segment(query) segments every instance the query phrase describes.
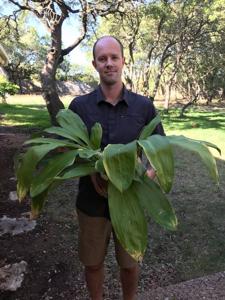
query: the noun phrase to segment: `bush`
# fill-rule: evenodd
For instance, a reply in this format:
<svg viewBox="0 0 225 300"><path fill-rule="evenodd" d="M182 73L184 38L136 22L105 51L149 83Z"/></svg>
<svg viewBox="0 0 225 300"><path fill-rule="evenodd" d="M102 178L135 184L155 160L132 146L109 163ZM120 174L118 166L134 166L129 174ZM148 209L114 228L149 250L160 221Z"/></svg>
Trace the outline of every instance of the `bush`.
<svg viewBox="0 0 225 300"><path fill-rule="evenodd" d="M0 98L1 98L3 103L6 103L6 95L8 94L13 95L17 93L19 89L20 88L16 85L8 81L4 76L0 76Z"/></svg>

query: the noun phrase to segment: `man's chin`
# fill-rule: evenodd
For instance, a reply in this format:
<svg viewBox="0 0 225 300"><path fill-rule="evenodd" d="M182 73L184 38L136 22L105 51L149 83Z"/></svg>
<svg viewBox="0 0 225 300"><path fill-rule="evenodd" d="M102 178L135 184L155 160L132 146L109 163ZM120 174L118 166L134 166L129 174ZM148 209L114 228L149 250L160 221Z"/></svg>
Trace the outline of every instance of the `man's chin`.
<svg viewBox="0 0 225 300"><path fill-rule="evenodd" d="M101 78L101 81L105 84L110 86L115 84L120 80L113 78Z"/></svg>
<svg viewBox="0 0 225 300"><path fill-rule="evenodd" d="M119 81L115 80L110 79L112 80L104 80L106 79L102 80L102 82L106 85L112 86L113 85L117 83Z"/></svg>

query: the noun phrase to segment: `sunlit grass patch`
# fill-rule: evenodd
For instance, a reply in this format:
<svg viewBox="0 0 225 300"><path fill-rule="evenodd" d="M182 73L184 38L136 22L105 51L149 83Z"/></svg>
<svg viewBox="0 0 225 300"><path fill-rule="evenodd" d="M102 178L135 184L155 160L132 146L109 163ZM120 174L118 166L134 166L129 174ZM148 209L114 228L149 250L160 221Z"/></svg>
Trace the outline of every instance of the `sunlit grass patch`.
<svg viewBox="0 0 225 300"><path fill-rule="evenodd" d="M167 134L181 135L185 135L187 137L200 140L205 140L211 142L215 144L220 148L222 152L221 156L214 150L212 150L214 155L223 159L225 159L225 138L224 140L225 132L225 110L214 110L210 111L202 110L192 110L185 114L185 118L179 118L179 110L173 109L167 114L162 115L162 120Z"/></svg>
<svg viewBox="0 0 225 300"><path fill-rule="evenodd" d="M22 129L27 127L32 128L32 127L37 128L43 129L50 126L50 121L48 112L44 101L41 95L14 95L16 96L11 96L7 98L7 104L0 104L0 117L1 115L0 124L2 126L10 126L10 127L14 126L18 127ZM67 108L72 98L71 96L66 96L61 99Z"/></svg>

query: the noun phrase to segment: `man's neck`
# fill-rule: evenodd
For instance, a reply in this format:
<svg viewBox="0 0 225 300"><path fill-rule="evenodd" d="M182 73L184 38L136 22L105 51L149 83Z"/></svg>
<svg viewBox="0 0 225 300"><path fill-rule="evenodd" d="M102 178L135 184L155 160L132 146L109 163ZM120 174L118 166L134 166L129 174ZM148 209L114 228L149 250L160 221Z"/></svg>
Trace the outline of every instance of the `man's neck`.
<svg viewBox="0 0 225 300"><path fill-rule="evenodd" d="M103 93L105 97L107 102L109 102L114 105L117 103L120 98L123 87L123 83L121 82L119 82L115 84L110 86L102 83L100 83L101 88Z"/></svg>

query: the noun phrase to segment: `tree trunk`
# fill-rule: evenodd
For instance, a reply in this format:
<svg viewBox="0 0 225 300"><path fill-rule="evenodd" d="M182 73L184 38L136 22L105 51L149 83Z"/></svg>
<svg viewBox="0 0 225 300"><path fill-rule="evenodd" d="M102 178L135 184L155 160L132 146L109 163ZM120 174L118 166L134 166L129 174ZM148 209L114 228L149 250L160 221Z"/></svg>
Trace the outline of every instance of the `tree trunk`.
<svg viewBox="0 0 225 300"><path fill-rule="evenodd" d="M196 103L198 99L199 95L198 93L196 96L195 94L195 97L183 106L180 113L179 117L182 118L184 117L184 113L187 108L192 105Z"/></svg>
<svg viewBox="0 0 225 300"><path fill-rule="evenodd" d="M56 87L56 83L55 78L58 62L61 52L61 23L51 33L52 44L51 48L47 54L46 61L43 67L41 74L42 91L42 95L46 103L47 108L50 115L52 125L57 125L56 116L59 110L65 108L59 97Z"/></svg>
<svg viewBox="0 0 225 300"><path fill-rule="evenodd" d="M168 112L169 111L169 107L171 94L171 83L168 84L167 82L165 92L164 107L165 112Z"/></svg>

